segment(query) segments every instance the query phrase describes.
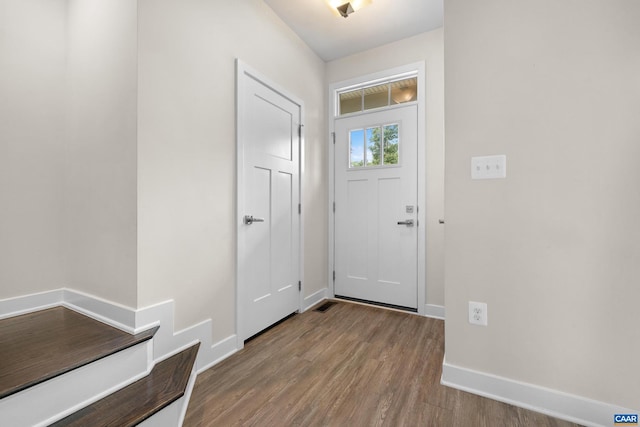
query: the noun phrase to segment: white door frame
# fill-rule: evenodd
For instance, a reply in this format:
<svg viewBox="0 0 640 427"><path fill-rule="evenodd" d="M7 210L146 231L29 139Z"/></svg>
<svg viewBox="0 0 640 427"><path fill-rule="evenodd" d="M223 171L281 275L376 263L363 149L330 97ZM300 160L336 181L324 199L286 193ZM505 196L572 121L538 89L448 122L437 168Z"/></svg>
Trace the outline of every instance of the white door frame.
<svg viewBox="0 0 640 427"><path fill-rule="evenodd" d="M243 95L245 88L243 77L247 76L261 83L300 107L299 160L299 204L303 206L304 147L304 104L302 100L276 84L260 73L253 69L237 58L236 63L236 160L237 164L236 177L236 210L235 214L236 226L235 240L236 244L236 315L235 330L238 350L244 348L244 340L241 335L242 323L245 315L243 305L244 298L246 294L246 283L241 266L245 264L244 255L239 244L240 227L244 226L242 217L245 213L244 198L245 194L244 181L244 129L243 116L241 112ZM301 285L298 301L298 312L302 311L302 306L304 290L304 245L304 208L299 215L299 264L298 268Z"/></svg>
<svg viewBox="0 0 640 427"><path fill-rule="evenodd" d="M418 81L417 111L418 117L418 145L417 149L418 161L418 216L417 285L417 311L420 316L426 314L426 229L426 180L425 176L426 168L426 123L425 114L426 102L425 62L420 62L414 63L351 79L333 83L329 86L328 121L329 127L328 138L328 215L329 221L328 252L328 297L335 297L334 280L333 273L335 269L335 216L333 209L335 198L335 154L334 135L338 101L337 92L347 88L385 80L410 73L416 73Z"/></svg>

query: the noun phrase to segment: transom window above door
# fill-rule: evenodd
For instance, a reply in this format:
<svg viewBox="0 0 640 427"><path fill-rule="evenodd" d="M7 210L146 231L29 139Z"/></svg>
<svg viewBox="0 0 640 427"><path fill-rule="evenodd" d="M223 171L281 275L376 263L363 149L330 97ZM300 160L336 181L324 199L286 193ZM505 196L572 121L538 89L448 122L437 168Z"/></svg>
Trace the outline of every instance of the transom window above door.
<svg viewBox="0 0 640 427"><path fill-rule="evenodd" d="M360 168L384 166L393 166L399 164L399 148L400 142L399 127L398 123L349 130L349 168Z"/></svg>
<svg viewBox="0 0 640 427"><path fill-rule="evenodd" d="M417 95L418 91L417 82L417 77L410 77L362 87L355 89L348 89L338 93L338 116L366 111L371 109L382 108L399 104L417 101Z"/></svg>

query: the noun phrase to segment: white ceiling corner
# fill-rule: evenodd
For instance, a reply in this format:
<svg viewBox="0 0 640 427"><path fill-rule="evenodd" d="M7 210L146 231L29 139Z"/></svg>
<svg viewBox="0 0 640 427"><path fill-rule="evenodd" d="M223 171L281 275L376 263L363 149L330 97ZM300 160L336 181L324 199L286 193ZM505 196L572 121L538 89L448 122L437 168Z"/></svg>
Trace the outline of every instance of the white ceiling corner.
<svg viewBox="0 0 640 427"><path fill-rule="evenodd" d="M331 0L264 0L285 23L325 61L330 61L438 28L443 25L443 0L372 0L371 4L353 13L347 18L343 18L330 6Z"/></svg>

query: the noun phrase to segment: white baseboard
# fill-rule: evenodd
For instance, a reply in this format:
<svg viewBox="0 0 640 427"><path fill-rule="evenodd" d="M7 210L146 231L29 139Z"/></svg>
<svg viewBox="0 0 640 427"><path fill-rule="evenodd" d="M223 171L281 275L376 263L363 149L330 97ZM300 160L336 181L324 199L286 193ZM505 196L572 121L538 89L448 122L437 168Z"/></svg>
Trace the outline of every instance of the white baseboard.
<svg viewBox="0 0 640 427"><path fill-rule="evenodd" d="M324 300L327 299L327 290L328 289L324 288L316 292L311 295L304 298L302 308L302 312L304 312L315 305Z"/></svg>
<svg viewBox="0 0 640 427"><path fill-rule="evenodd" d="M240 350L237 346L237 335L234 334L218 342L211 347L211 350L208 354L208 359L201 362L198 366L198 374L214 366Z"/></svg>
<svg viewBox="0 0 640 427"><path fill-rule="evenodd" d="M132 308L88 294L74 290L65 288L63 291L63 298L62 305L105 323L130 333L134 333L136 316L136 310Z"/></svg>
<svg viewBox="0 0 640 427"><path fill-rule="evenodd" d="M9 299L0 300L0 319L8 318L57 306L59 306L63 300L63 289L59 289L40 293L31 294Z"/></svg>
<svg viewBox="0 0 640 427"><path fill-rule="evenodd" d="M186 346L198 340L201 344L196 361L196 371L200 372L216 364L237 351L237 340L234 334L215 343L212 342L212 332L213 328L211 319L199 323L179 331L173 331L174 319L174 302L170 300L137 310L136 315L136 332L146 329L155 324L160 324L160 328L154 338L154 355L157 360L175 352L177 348Z"/></svg>
<svg viewBox="0 0 640 427"><path fill-rule="evenodd" d="M438 319L445 320L445 307L443 306L437 305L427 304L426 303L425 308L424 316Z"/></svg>
<svg viewBox="0 0 640 427"><path fill-rule="evenodd" d="M538 386L453 365L447 363L445 358L441 380L441 384L510 404L528 409L561 419L587 426L612 426L614 414L638 414L639 410L634 410Z"/></svg>

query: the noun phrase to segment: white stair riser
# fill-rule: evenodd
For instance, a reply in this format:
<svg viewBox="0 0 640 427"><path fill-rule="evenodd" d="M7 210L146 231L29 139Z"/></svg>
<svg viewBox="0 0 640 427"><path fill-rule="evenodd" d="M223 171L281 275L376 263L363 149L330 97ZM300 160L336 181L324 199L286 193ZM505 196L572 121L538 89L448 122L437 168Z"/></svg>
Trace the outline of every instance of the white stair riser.
<svg viewBox="0 0 640 427"><path fill-rule="evenodd" d="M0 400L0 414L2 414L2 423L3 427L46 426L111 393L127 385L148 374L152 365L152 354L153 346L152 339L144 342L42 383Z"/></svg>
<svg viewBox="0 0 640 427"><path fill-rule="evenodd" d="M175 427L179 426L179 418L181 409L185 403L185 397L182 397L155 414L138 425L138 427Z"/></svg>

